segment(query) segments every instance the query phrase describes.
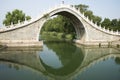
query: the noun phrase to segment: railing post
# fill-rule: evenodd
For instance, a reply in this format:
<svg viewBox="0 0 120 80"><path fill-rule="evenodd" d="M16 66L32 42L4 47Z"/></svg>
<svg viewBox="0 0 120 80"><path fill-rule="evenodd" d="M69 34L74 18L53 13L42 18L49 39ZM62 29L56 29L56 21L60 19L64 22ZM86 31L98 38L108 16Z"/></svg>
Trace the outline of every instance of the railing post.
<svg viewBox="0 0 120 80"><path fill-rule="evenodd" d="M119 34L119 31L117 29L116 34Z"/></svg>
<svg viewBox="0 0 120 80"><path fill-rule="evenodd" d="M10 27L13 27L13 23L12 21Z"/></svg>

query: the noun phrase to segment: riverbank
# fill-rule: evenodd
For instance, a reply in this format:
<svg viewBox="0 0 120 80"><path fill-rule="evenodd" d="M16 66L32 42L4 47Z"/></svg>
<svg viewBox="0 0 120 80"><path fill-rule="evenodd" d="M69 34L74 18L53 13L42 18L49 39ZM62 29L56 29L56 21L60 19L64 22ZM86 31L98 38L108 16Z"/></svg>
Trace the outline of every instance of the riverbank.
<svg viewBox="0 0 120 80"><path fill-rule="evenodd" d="M73 41L73 40L75 37L75 35L71 34L60 33L56 32L42 32L41 37L40 35L40 39L48 41Z"/></svg>
<svg viewBox="0 0 120 80"><path fill-rule="evenodd" d="M96 41L92 42L82 42L79 40L78 40L73 41L77 44L82 45L88 47L108 47L109 49L109 47L113 48L117 48L120 49L120 41L110 41L112 42L108 41L110 42L106 41L102 41L104 42L98 41L94 42Z"/></svg>

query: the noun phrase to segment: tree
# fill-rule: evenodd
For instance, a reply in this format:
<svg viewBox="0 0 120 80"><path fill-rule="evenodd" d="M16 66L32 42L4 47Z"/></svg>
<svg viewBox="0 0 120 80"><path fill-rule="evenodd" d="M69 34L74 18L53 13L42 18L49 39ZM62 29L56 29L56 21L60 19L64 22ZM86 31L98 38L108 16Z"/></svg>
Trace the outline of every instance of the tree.
<svg viewBox="0 0 120 80"><path fill-rule="evenodd" d="M120 18L118 21L118 25L120 28Z"/></svg>
<svg viewBox="0 0 120 80"><path fill-rule="evenodd" d="M93 20L94 23L97 23L97 25L101 25L103 27L105 26L105 28L109 28L110 30L113 29L114 31L119 30L120 31L120 19L119 20L118 19L112 19L111 21L109 18L106 18L102 21L102 18L93 14L93 12L91 10L88 10L89 7L88 5L80 4L79 5L75 5L75 7L76 9L80 9L80 11L81 13L84 13L85 16L89 18L89 20ZM102 22L101 21L102 21Z"/></svg>
<svg viewBox="0 0 120 80"><path fill-rule="evenodd" d="M115 19L112 19L111 24L111 29L115 30L113 31L120 30L120 25L119 20Z"/></svg>
<svg viewBox="0 0 120 80"><path fill-rule="evenodd" d="M111 26L111 22L109 18L105 18L103 22L101 24L102 27L106 26L104 27L107 28Z"/></svg>
<svg viewBox="0 0 120 80"><path fill-rule="evenodd" d="M89 7L88 5L80 4L79 5L75 5L76 9L80 9L81 14L82 13L87 11Z"/></svg>
<svg viewBox="0 0 120 80"><path fill-rule="evenodd" d="M11 25L12 19L12 15L9 11L6 16L6 20L3 21L3 24L7 25L5 26Z"/></svg>
<svg viewBox="0 0 120 80"><path fill-rule="evenodd" d="M91 21L92 19L94 23L97 23L97 25L100 25L102 18L98 16L95 16L91 10L88 10L89 6L87 5L79 4L81 5L75 5L76 9L80 9L81 14L82 13L86 13L84 15L90 19Z"/></svg>
<svg viewBox="0 0 120 80"><path fill-rule="evenodd" d="M93 16L93 18L92 18L94 23L97 23L97 25L100 25L102 20L102 18L98 16Z"/></svg>
<svg viewBox="0 0 120 80"><path fill-rule="evenodd" d="M118 26L118 22L117 19L112 19L111 24L111 26L115 26L113 27Z"/></svg>
<svg viewBox="0 0 120 80"><path fill-rule="evenodd" d="M22 22L26 20L30 20L32 18L30 16L26 16L25 13L24 14L21 10L15 9L14 11L10 12L7 13L4 21L3 22L4 25L7 26L11 25L12 24L17 24L18 22Z"/></svg>
<svg viewBox="0 0 120 80"><path fill-rule="evenodd" d="M87 15L90 20L94 19L93 18L93 12L89 10L85 12L85 16L87 17Z"/></svg>
<svg viewBox="0 0 120 80"><path fill-rule="evenodd" d="M63 16L59 15L58 16L47 21L43 26L42 31L53 32L51 31L64 33L66 34L73 33L75 32L75 30L70 20L70 19L67 18Z"/></svg>
<svg viewBox="0 0 120 80"><path fill-rule="evenodd" d="M118 21L118 29L120 32L120 18Z"/></svg>
<svg viewBox="0 0 120 80"><path fill-rule="evenodd" d="M26 16L26 20L30 20L32 18L30 16Z"/></svg>

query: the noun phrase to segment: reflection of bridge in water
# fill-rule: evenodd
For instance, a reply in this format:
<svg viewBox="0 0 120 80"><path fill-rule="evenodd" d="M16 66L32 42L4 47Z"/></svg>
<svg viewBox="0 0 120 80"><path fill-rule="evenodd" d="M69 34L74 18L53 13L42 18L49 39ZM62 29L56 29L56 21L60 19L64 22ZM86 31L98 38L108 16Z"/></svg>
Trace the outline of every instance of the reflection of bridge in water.
<svg viewBox="0 0 120 80"><path fill-rule="evenodd" d="M47 66L43 63L42 59L40 59L39 52L40 54L40 50L36 49L32 49L32 50L28 48L27 49L23 48L20 49L16 48L17 49L13 48L15 49L11 48L7 48L6 50L1 50L0 53L0 62L6 62L14 64L12 65L16 64L25 66L31 68L31 70L35 70L36 71L44 76L45 76L49 79L53 79L66 80L66 79L70 80L72 79L80 73L88 68L93 65L97 63L99 63L99 62L112 57L120 57L120 51L116 49L110 48L89 48L81 47L84 57L82 63L72 72L68 74L63 76L54 74L49 72L50 71L46 71L49 69L45 67ZM77 50L75 51L79 51L78 49L79 49L78 47ZM72 64L71 65L72 67Z"/></svg>

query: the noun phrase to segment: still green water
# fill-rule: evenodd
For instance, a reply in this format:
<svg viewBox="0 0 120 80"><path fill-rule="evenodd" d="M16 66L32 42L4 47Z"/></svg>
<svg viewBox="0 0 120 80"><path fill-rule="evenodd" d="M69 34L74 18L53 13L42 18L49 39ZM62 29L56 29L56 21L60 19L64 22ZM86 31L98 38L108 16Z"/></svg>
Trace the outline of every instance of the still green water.
<svg viewBox="0 0 120 80"><path fill-rule="evenodd" d="M119 49L111 48L104 48L90 47L86 47L65 42L45 42L43 48L8 48L0 50L0 80L120 80L120 51Z"/></svg>

